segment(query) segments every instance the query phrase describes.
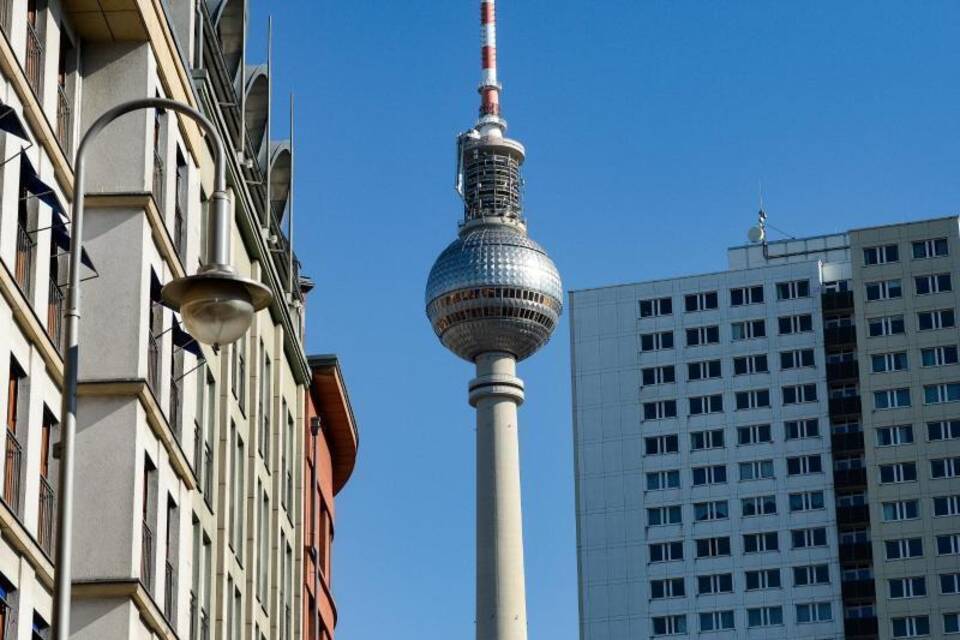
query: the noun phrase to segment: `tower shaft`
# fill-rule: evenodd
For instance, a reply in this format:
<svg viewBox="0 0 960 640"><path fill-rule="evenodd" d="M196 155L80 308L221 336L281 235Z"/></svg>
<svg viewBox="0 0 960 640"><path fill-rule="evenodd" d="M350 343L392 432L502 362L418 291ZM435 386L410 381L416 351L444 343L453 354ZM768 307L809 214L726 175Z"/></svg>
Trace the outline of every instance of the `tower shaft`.
<svg viewBox="0 0 960 640"><path fill-rule="evenodd" d="M476 640L526 640L527 634L523 549L517 409L524 399L523 383L516 375L516 361L513 354L494 352L481 354L476 360L477 377L469 383L469 401L476 410L477 437L476 560Z"/></svg>

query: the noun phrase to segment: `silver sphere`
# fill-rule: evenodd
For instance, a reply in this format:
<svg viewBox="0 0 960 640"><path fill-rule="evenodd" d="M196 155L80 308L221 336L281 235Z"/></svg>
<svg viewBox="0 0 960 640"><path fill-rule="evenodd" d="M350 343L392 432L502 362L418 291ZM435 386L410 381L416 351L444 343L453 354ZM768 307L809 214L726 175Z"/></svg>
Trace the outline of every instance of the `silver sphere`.
<svg viewBox="0 0 960 640"><path fill-rule="evenodd" d="M435 332L445 346L463 359L473 362L479 354L489 352L508 352L521 360L533 354L548 341L562 311L562 286L558 270L543 248L519 230L506 225L492 224L478 227L462 234L441 253L430 272L425 295L427 313Z"/></svg>

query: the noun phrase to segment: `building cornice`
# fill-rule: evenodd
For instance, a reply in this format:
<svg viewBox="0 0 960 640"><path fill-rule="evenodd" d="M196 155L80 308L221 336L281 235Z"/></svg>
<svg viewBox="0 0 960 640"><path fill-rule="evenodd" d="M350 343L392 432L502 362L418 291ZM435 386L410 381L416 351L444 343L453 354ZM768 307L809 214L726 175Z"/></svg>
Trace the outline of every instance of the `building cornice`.
<svg viewBox="0 0 960 640"><path fill-rule="evenodd" d="M179 640L178 636L165 617L151 594L138 579L123 578L115 579L73 580L71 595L76 600L97 600L126 598L130 599L139 612L142 619L150 631L164 640Z"/></svg>

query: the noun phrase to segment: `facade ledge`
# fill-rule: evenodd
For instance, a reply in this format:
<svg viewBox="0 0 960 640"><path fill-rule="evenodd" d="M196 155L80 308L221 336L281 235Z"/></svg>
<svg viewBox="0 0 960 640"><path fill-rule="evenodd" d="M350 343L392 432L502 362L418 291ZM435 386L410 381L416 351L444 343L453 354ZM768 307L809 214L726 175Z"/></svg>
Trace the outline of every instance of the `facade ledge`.
<svg viewBox="0 0 960 640"><path fill-rule="evenodd" d="M10 544L30 565L34 570L39 581L49 590L54 589L54 579L53 574L54 566L51 560L44 552L35 538L26 528L19 518L4 504L0 502L0 531L4 540Z"/></svg>
<svg viewBox="0 0 960 640"><path fill-rule="evenodd" d="M79 385L79 397L136 397L145 411L149 426L168 454L171 465L188 490L193 491L198 490L198 482L179 441L175 437L164 413L145 379L139 378L125 379L93 380L81 381Z"/></svg>
<svg viewBox="0 0 960 640"><path fill-rule="evenodd" d="M178 635L165 617L153 597L138 579L121 578L116 579L75 580L72 585L72 597L77 600L94 600L116 598L126 598L130 599L139 612L142 619L150 631L163 640L178 640Z"/></svg>

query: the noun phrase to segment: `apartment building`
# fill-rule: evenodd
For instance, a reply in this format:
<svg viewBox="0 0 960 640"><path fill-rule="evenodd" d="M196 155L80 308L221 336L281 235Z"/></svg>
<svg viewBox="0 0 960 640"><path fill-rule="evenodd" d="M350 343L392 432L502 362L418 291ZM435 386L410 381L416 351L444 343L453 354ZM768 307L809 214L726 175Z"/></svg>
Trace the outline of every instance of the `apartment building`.
<svg viewBox="0 0 960 640"><path fill-rule="evenodd" d="M195 272L206 246L206 202L212 190L212 151L193 121L162 111L139 111L112 123L89 150L80 362L72 638L292 639L302 636L304 423L312 373L303 349L305 287L283 230L289 210L292 145L269 139L270 76L265 66L246 64L246 0L182 0L91 3L74 0L0 0L0 383L0 409L6 417L0 513L0 640L47 637L50 621L58 466L56 445L63 369L61 324L66 250L70 247L73 163L78 137L99 114L125 100L159 96L179 100L207 114L226 143L233 218L231 260L240 273L268 285L275 299L238 343L215 351L192 340L175 314L160 304L159 290L166 281Z"/></svg>
<svg viewBox="0 0 960 640"><path fill-rule="evenodd" d="M956 217L729 249L728 271L570 293L581 627L581 638L636 638L680 635L715 636L735 631L737 637L872 638L940 637L957 631L960 514L954 445L960 437L955 401L959 400L953 259L959 234Z"/></svg>

